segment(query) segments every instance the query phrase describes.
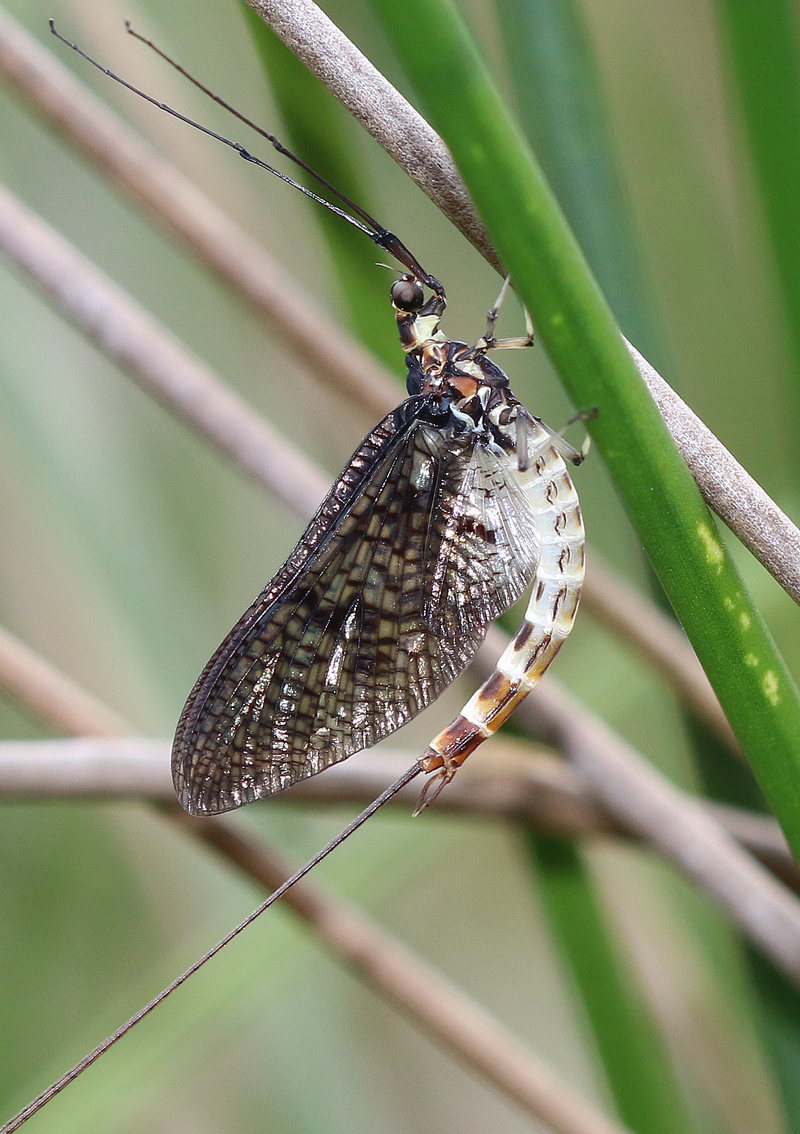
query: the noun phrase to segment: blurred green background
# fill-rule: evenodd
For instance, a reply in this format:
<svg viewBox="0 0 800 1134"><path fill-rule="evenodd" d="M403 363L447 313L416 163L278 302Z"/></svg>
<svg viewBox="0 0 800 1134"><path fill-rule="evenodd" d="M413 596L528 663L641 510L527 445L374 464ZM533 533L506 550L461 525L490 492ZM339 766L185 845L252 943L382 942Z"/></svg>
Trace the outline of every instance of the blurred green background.
<svg viewBox="0 0 800 1134"><path fill-rule="evenodd" d="M678 0L677 4L470 0L461 5L503 91L517 111L626 333L787 512L797 515L800 300L796 291L795 150L800 142L800 66L793 5ZM128 383L2 264L0 271L0 621L150 735L168 737L193 680L218 642L289 552L303 527ZM371 1131L523 1131L533 1125L440 1054L330 960L276 909L34 1121L41 1132ZM135 804L3 803L0 823L0 1092L5 1118L119 1023L257 903L257 891ZM422 820L382 815L318 871L333 889L355 898L498 1017L585 1095L614 1106L572 973L550 928L519 831L499 824L442 817L432 810ZM646 852L599 839L585 853L606 915L664 1036L684 1109L671 1129L743 1134L800 1129L798 1034L790 1015L775 1023L775 1006L790 1003L783 987L765 999L765 977L711 906ZM4 93L0 103L0 165L7 184L110 274L333 476L372 422L316 383L256 318ZM238 138L243 132L123 33L125 16L230 101L280 134L311 95L275 62L282 90L270 89L239 4L16 0L9 10L50 49L46 19L146 90ZM363 308L325 216L292 191L88 71L64 49L57 54L247 228L315 299L348 326L364 324L368 344L403 374L392 314L375 300L391 279L364 237ZM370 138L342 115L329 137L357 170L359 201L402 237L449 291L448 333L474 342L499 285L495 274ZM684 787L699 783L685 725L669 692L632 653L583 616L556 666L557 677ZM576 474L591 543L640 588L649 587L647 568L598 458ZM343 809L309 810L280 801L248 809L235 822L263 831L300 859L317 849L349 816ZM739 567L790 665L799 672L798 611L762 568L730 540ZM518 396L555 428L572 412L541 349L503 357ZM412 95L368 2L331 0L324 9L403 92ZM399 737L411 749L424 745L470 690L467 677ZM0 727L7 738L43 736L41 725L0 701ZM517 334L522 313L509 302L504 331ZM637 1130L668 1129L645 1114Z"/></svg>

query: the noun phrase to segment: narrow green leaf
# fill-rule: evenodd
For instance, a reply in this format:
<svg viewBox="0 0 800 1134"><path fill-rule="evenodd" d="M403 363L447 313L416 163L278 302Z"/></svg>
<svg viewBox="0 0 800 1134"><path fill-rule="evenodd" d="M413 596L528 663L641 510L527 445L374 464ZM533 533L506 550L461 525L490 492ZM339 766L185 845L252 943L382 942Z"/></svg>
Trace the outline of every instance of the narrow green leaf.
<svg viewBox="0 0 800 1134"><path fill-rule="evenodd" d="M797 1024L800 1019L800 995L796 987L773 965L755 949L747 946L747 955L762 1007L761 1030L765 1047L769 1053L780 1089L786 1121L787 1131L791 1134L800 1134L800 1029Z"/></svg>
<svg viewBox="0 0 800 1134"><path fill-rule="evenodd" d="M547 177L617 317L636 341L653 343L656 336L643 300L642 271L604 102L601 83L583 11L575 0L506 0L497 6L522 124ZM540 836L528 830L526 841L559 952L581 998L585 1024L602 1065L621 1120L639 1134L684 1134L695 1127L663 1035L638 978L607 919L597 885L580 848L564 840Z"/></svg>
<svg viewBox="0 0 800 1134"><path fill-rule="evenodd" d="M798 187L800 183L800 18L795 0L717 0L717 7L728 50L723 54L733 81L733 97L741 109L781 287L788 326L794 352L795 391L794 408L796 415L800 406L797 388L800 384L800 225L798 221Z"/></svg>
<svg viewBox="0 0 800 1134"><path fill-rule="evenodd" d="M526 832L526 843L541 884L541 892L553 931L582 998L588 1020L621 1120L637 1134L688 1134L695 1126L684 1102L664 1040L654 1022L635 973L623 959L600 904L594 881L579 849L567 840Z"/></svg>
<svg viewBox="0 0 800 1134"><path fill-rule="evenodd" d="M734 929L728 926L732 947L736 948L743 961L741 978L731 980L731 972L726 972L728 988L738 995L742 1009L747 1009L758 1038L771 1066L774 1083L781 1102L787 1130L791 1134L800 1134L800 992L773 963L738 934L734 940ZM763 798L748 773L748 769L698 721L690 719L689 724L704 792L711 799L757 811L765 810ZM723 959L718 972L729 970Z"/></svg>
<svg viewBox="0 0 800 1134"><path fill-rule="evenodd" d="M498 94L467 31L449 0L432 5L410 0L401 10L383 0L376 5L428 114L446 140L518 290L533 315L543 342L578 407L598 406L592 434L673 607L686 630L795 853L800 855L800 706L797 689L738 576L695 485L622 342L610 312L541 173Z"/></svg>
<svg viewBox="0 0 800 1134"><path fill-rule="evenodd" d="M497 7L521 125L617 319L630 339L649 351L655 338L654 320L644 304L643 269L627 196L618 170L616 150L585 12L577 0L503 0Z"/></svg>

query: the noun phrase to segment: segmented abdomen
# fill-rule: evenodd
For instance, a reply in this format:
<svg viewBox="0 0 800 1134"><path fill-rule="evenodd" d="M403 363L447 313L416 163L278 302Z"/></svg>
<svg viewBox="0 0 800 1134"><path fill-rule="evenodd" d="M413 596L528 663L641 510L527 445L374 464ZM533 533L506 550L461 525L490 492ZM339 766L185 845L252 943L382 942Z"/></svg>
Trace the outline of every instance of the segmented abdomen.
<svg viewBox="0 0 800 1134"><path fill-rule="evenodd" d="M552 435L535 421L528 442L533 455L529 469L516 473L536 518L541 553L524 622L500 658L494 671L466 704L458 717L433 740L420 761L425 772L444 769L447 780L481 742L495 733L517 705L536 686L573 626L584 575L584 528L577 495L564 462L554 445Z"/></svg>

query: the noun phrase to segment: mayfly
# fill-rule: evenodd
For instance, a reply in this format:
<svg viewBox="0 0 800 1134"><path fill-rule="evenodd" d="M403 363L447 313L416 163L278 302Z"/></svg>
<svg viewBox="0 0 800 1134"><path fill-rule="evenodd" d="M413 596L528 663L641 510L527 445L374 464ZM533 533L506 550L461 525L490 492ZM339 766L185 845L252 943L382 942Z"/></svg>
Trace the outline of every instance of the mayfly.
<svg viewBox="0 0 800 1134"><path fill-rule="evenodd" d="M288 560L231 631L201 674L180 717L173 749L173 774L180 803L193 814L219 813L274 794L372 744L402 726L438 696L469 663L491 623L535 583L525 620L490 676L451 724L434 739L418 763L423 772L437 772L432 798L480 742L493 733L541 677L573 625L583 577L584 537L580 507L562 455L578 462L582 455L526 410L511 392L506 374L486 356L490 349L530 345L531 339L496 339L494 308L485 335L473 346L445 337L439 326L447 302L442 284L416 266L392 285L391 296L408 368L408 398L377 425L353 454ZM417 263L393 237L393 250L406 265Z"/></svg>
<svg viewBox="0 0 800 1134"><path fill-rule="evenodd" d="M287 561L231 631L202 672L181 714L173 747L173 776L180 803L194 815L218 814L281 791L371 745L401 727L435 699L469 664L492 622L534 584L525 619L489 677L449 726L440 732L416 764L219 944L0 1130L10 1134L97 1058L416 775L431 772L420 806L431 802L471 752L498 728L541 677L572 628L584 572L584 535L580 506L564 460L579 464L584 455L533 415L513 396L506 374L487 356L490 350L531 346L534 338L529 319L525 337L496 338L497 312L509 286L507 281L476 345L446 338L440 326L446 307L445 290L400 241L261 128L231 111L333 192L355 216L330 203L232 142L159 102L104 68L56 33L52 32L101 71L156 106L235 149L246 160L272 172L359 228L406 269L389 291L406 360L408 397L370 432L347 463ZM205 93L211 93L179 67Z"/></svg>
<svg viewBox="0 0 800 1134"><path fill-rule="evenodd" d="M408 367L408 398L378 424L353 454L288 560L228 635L199 678L180 717L173 749L173 773L179 800L193 814L218 813L275 793L342 760L396 730L429 704L470 662L489 625L535 583L524 623L488 680L419 760L423 772L437 771L437 791L481 741L492 733L540 678L573 625L583 576L584 536L579 503L562 455L582 456L527 411L510 391L507 375L486 356L490 348L528 345L530 338L498 340L494 336L495 308L485 335L473 346L446 338L440 328L446 293L435 278L415 269L392 285L391 296ZM434 291L426 302L423 286Z"/></svg>

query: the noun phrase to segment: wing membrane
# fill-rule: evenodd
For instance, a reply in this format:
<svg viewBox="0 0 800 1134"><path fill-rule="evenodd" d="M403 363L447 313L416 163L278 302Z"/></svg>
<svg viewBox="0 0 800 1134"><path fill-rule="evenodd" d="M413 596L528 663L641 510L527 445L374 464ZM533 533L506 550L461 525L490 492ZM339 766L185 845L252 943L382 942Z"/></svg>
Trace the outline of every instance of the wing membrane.
<svg viewBox="0 0 800 1134"><path fill-rule="evenodd" d="M434 699L465 668L483 638L489 621L518 597L534 571L510 566L516 539L517 562L531 555L521 516L531 519L517 484L475 436L435 428L414 416L419 399L410 399L380 423L356 451L286 563L228 636L200 676L180 719L173 750L173 775L181 803L195 814L219 813L278 791L347 757L400 727ZM497 490L507 498L497 507L488 497Z"/></svg>
<svg viewBox="0 0 800 1134"><path fill-rule="evenodd" d="M426 608L426 621L434 632L443 636L462 634L476 621L487 625L511 606L520 596L532 580L540 555L539 537L535 514L518 480L515 454L497 451L477 443L473 449L458 492L444 493L441 500L443 529L437 555L431 558L432 574Z"/></svg>

